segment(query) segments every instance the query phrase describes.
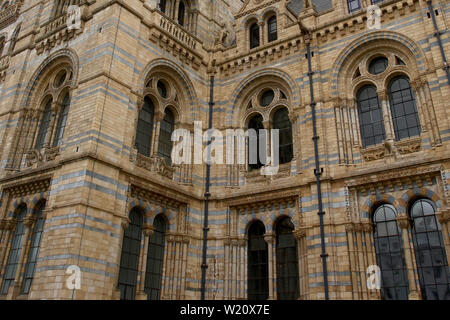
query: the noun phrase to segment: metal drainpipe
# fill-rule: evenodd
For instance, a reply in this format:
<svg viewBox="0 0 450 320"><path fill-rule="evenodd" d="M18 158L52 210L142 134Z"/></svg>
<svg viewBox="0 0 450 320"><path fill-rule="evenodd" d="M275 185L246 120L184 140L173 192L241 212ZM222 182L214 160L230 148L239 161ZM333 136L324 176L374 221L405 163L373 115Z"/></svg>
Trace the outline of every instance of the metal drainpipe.
<svg viewBox="0 0 450 320"><path fill-rule="evenodd" d="M427 0L428 7L433 23L435 31L434 36L436 37L440 50L444 65L444 69L446 72L447 79L449 86L450 84L450 77L449 66L447 62L445 52L442 43L441 36L441 32L439 31L436 19L435 13L433 9L432 2L431 0Z"/></svg>
<svg viewBox="0 0 450 320"><path fill-rule="evenodd" d="M211 164L207 162L206 167L205 198L204 222L203 235L203 252L202 263L201 296L201 300L205 300L206 294L206 273L208 268L207 259L207 249L209 226L209 201L211 196L210 189L211 168ZM213 125L213 108L215 104L214 101L214 78L213 74L210 78L210 91L209 114L209 124L207 128L212 129ZM209 146L210 148L210 141Z"/></svg>
<svg viewBox="0 0 450 320"><path fill-rule="evenodd" d="M322 251L321 255L323 268L324 289L325 293L325 300L329 300L329 291L328 280L327 261L328 255L326 251L325 238L324 217L322 193L321 182L321 177L323 173L323 168L320 167L320 163L319 150L318 142L320 138L317 133L316 103L314 95L313 78L314 72L312 71L311 52L310 44L308 41L306 44L307 51L308 67L308 73L310 85L311 105L312 112L313 130L313 137L315 152L315 165L316 167L314 171L316 178L317 187L319 212L318 213L320 220L321 245Z"/></svg>

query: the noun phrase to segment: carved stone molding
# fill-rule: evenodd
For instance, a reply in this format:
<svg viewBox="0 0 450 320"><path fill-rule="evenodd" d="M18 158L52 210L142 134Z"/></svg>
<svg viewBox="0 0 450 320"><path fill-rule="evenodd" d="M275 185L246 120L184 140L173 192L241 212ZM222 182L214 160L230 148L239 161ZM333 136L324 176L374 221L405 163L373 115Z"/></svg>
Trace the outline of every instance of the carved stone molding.
<svg viewBox="0 0 450 320"><path fill-rule="evenodd" d="M20 10L22 6L24 1L22 0L18 0L14 1L9 1L8 4L4 5L1 10L0 13L0 30L15 22L18 18L20 14Z"/></svg>
<svg viewBox="0 0 450 320"><path fill-rule="evenodd" d="M170 179L173 179L175 169L173 166L169 166L164 159L163 159L159 157L147 157L137 153L136 156L136 166L159 174Z"/></svg>

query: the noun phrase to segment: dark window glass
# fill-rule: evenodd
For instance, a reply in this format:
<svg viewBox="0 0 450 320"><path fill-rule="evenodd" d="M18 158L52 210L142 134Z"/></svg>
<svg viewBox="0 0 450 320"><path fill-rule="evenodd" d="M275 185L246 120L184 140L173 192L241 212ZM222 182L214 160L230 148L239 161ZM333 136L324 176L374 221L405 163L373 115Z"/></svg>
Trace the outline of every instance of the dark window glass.
<svg viewBox="0 0 450 320"><path fill-rule="evenodd" d="M427 300L450 300L450 277L445 248L442 233L442 227L435 214L434 204L430 200L423 199L415 202L411 208L411 217L413 221L413 239L422 297Z"/></svg>
<svg viewBox="0 0 450 320"><path fill-rule="evenodd" d="M249 128L248 151L249 171L256 170L262 168L263 164L266 160L266 136L264 131L263 120L262 115L258 115L250 119L248 127Z"/></svg>
<svg viewBox="0 0 450 320"><path fill-rule="evenodd" d="M381 143L385 138L385 130L383 120L382 111L380 107L378 96L376 91L376 87L371 84L360 89L357 96L358 111L360 120L360 128L364 147L367 147Z"/></svg>
<svg viewBox="0 0 450 320"><path fill-rule="evenodd" d="M139 153L145 156L149 157L151 150L151 145L153 133L154 106L152 100L146 96L144 105L142 109L140 110L137 128L136 137L136 147Z"/></svg>
<svg viewBox="0 0 450 320"><path fill-rule="evenodd" d="M398 226L396 218L397 216L395 208L391 205L386 204L381 206L375 211L374 216L375 235L374 236L377 260L378 265L381 270L381 277L382 285L381 294L383 299L388 300L407 300L409 291L407 274L400 228Z"/></svg>
<svg viewBox="0 0 450 320"><path fill-rule="evenodd" d="M250 34L250 49L252 49L259 46L260 44L260 40L259 27L257 23L255 23L251 25L249 30Z"/></svg>
<svg viewBox="0 0 450 320"><path fill-rule="evenodd" d="M299 297L299 279L297 242L293 234L294 226L289 218L285 218L277 224L276 232L277 238L276 242L277 282L277 296L279 300L297 300Z"/></svg>
<svg viewBox="0 0 450 320"><path fill-rule="evenodd" d="M158 7L159 5L159 10L164 13L166 13L166 0L159 0Z"/></svg>
<svg viewBox="0 0 450 320"><path fill-rule="evenodd" d="M360 0L347 0L348 2L348 6L350 14L351 13L355 11L360 9L361 7Z"/></svg>
<svg viewBox="0 0 450 320"><path fill-rule="evenodd" d="M70 105L70 97L67 93L63 100L57 125L56 130L55 138L54 141L53 146L56 147L61 145L65 130L69 111Z"/></svg>
<svg viewBox="0 0 450 320"><path fill-rule="evenodd" d="M138 268L141 245L143 218L142 212L135 208L130 213L130 222L128 227L124 233L121 258L119 275L118 286L121 296L121 300L135 300L136 292Z"/></svg>
<svg viewBox="0 0 450 320"><path fill-rule="evenodd" d="M155 218L153 226L155 230L149 241L148 256L147 260L145 284L145 291L147 294L149 300L159 300L161 295L161 288L165 243L166 224L163 217L159 215Z"/></svg>
<svg viewBox="0 0 450 320"><path fill-rule="evenodd" d="M7 295L9 289L14 283L20 256L22 248L25 247L24 241L25 229L24 223L24 219L27 213L27 206L23 206L18 209L16 219L17 219L17 223L10 249L8 258L3 277L3 281L1 291L1 295Z"/></svg>
<svg viewBox="0 0 450 320"><path fill-rule="evenodd" d="M277 40L277 18L275 15L268 20L268 42L271 42Z"/></svg>
<svg viewBox="0 0 450 320"><path fill-rule="evenodd" d="M369 65L369 72L374 75L380 74L386 70L388 66L388 59L384 57L377 57L372 60Z"/></svg>
<svg viewBox="0 0 450 320"><path fill-rule="evenodd" d="M264 225L260 222L256 222L251 225L249 229L248 252L248 300L267 300L269 296L268 261L268 246L264 239L265 229Z"/></svg>
<svg viewBox="0 0 450 320"><path fill-rule="evenodd" d="M159 153L158 151L159 156L165 159L166 163L171 164L171 157L172 149L173 145L171 140L172 138L172 134L174 130L174 117L172 112L168 109L166 109L165 116L161 122L159 142Z"/></svg>
<svg viewBox="0 0 450 320"><path fill-rule="evenodd" d="M270 105L273 102L275 95L273 90L266 90L261 96L260 101L260 105L264 107L266 107Z"/></svg>
<svg viewBox="0 0 450 320"><path fill-rule="evenodd" d="M183 1L180 1L178 11L178 23L183 26L184 26L185 20L185 5Z"/></svg>
<svg viewBox="0 0 450 320"><path fill-rule="evenodd" d="M38 134L36 140L35 149L39 150L43 148L45 141L46 136L49 128L52 114L51 106L52 102L53 101L49 100L46 105L44 109L42 117L40 123Z"/></svg>
<svg viewBox="0 0 450 320"><path fill-rule="evenodd" d="M389 86L389 95L393 120L394 128L397 140L400 140L420 135L421 129L414 95L408 78L403 75L392 80Z"/></svg>
<svg viewBox="0 0 450 320"><path fill-rule="evenodd" d="M22 285L22 294L29 294L35 271L40 245L45 222L43 214L43 210L45 209L45 202L40 203L35 211L36 221L34 225L29 248L28 257L25 268L24 279Z"/></svg>
<svg viewBox="0 0 450 320"><path fill-rule="evenodd" d="M283 164L291 162L293 158L293 146L292 127L287 108L282 108L275 113L273 119L273 128L279 130L279 139L280 137L279 146L279 150L280 164Z"/></svg>
<svg viewBox="0 0 450 320"><path fill-rule="evenodd" d="M161 97L163 98L167 98L167 89L165 85L162 81L158 81L157 86L158 91Z"/></svg>
<svg viewBox="0 0 450 320"><path fill-rule="evenodd" d="M371 0L372 4L380 3L384 1L385 0L372 0L372 2Z"/></svg>

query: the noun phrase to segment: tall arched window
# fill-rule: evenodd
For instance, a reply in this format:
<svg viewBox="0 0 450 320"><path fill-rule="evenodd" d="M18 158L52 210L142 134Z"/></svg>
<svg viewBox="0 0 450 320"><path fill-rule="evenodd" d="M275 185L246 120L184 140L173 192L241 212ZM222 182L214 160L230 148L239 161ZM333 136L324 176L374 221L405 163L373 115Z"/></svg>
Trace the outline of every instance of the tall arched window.
<svg viewBox="0 0 450 320"><path fill-rule="evenodd" d="M298 258L297 242L293 234L295 228L290 218L285 218L277 223L276 230L276 246L277 278L277 296L279 300L297 300L299 297L299 281Z"/></svg>
<svg viewBox="0 0 450 320"><path fill-rule="evenodd" d="M166 7L167 3L166 0L159 0L158 5L159 10L164 13L166 13Z"/></svg>
<svg viewBox="0 0 450 320"><path fill-rule="evenodd" d="M396 139L400 140L420 135L421 129L416 104L415 99L409 80L406 76L399 76L392 80L389 85L389 95Z"/></svg>
<svg viewBox="0 0 450 320"><path fill-rule="evenodd" d="M123 240L118 284L118 288L120 291L120 296L121 300L134 300L136 295L136 291L139 259L141 246L143 219L143 213L138 209L136 208L131 211L129 216L130 222L128 228L125 230Z"/></svg>
<svg viewBox="0 0 450 320"><path fill-rule="evenodd" d="M383 299L390 300L407 300L409 291L408 284L407 270L406 270L403 247L401 235L401 231L396 220L397 214L395 209L392 205L384 204L377 208L373 215L374 229L374 234L377 262L381 270L382 284L381 294Z"/></svg>
<svg viewBox="0 0 450 320"><path fill-rule="evenodd" d="M166 109L164 118L161 122L159 142L159 148L158 155L164 159L165 159L166 163L171 164L171 157L172 149L173 145L171 140L174 129L175 123L174 115L170 109Z"/></svg>
<svg viewBox="0 0 450 320"><path fill-rule="evenodd" d="M249 171L260 169L263 165L261 159L265 161L266 151L266 144L263 121L263 117L261 115L257 115L252 118L249 122L248 129L249 129L248 150L248 155ZM250 130L253 129L254 131Z"/></svg>
<svg viewBox="0 0 450 320"><path fill-rule="evenodd" d="M260 36L259 27L257 23L256 22L252 24L249 29L250 43L250 49L252 49L258 47L260 44Z"/></svg>
<svg viewBox="0 0 450 320"><path fill-rule="evenodd" d="M435 214L434 203L426 199L422 199L415 202L411 208L410 213L413 223L412 231L417 265L421 289L423 298L429 300L450 300L450 277L449 270L442 233L442 227Z"/></svg>
<svg viewBox="0 0 450 320"><path fill-rule="evenodd" d="M271 42L277 40L277 19L276 15L275 15L268 19L268 42Z"/></svg>
<svg viewBox="0 0 450 320"><path fill-rule="evenodd" d="M275 113L273 119L273 128L279 130L279 137L280 139L279 144L279 148L280 164L283 164L291 162L293 158L293 147L292 126L291 122L289 118L289 113L286 108L282 108Z"/></svg>
<svg viewBox="0 0 450 320"><path fill-rule="evenodd" d="M265 227L263 223L259 221L256 221L250 227L248 233L249 240L248 241L248 300L267 300L269 296L268 262L268 246L264 239Z"/></svg>
<svg viewBox="0 0 450 320"><path fill-rule="evenodd" d="M145 287L145 291L147 294L149 300L159 300L161 295L161 287L162 279L163 263L165 244L166 224L163 216L159 215L155 219L153 224L154 228L154 232L149 241L148 255L146 268Z"/></svg>
<svg viewBox="0 0 450 320"><path fill-rule="evenodd" d="M182 26L184 26L185 22L185 3L182 1L179 2L178 13L178 23Z"/></svg>
<svg viewBox="0 0 450 320"><path fill-rule="evenodd" d="M364 148L381 143L386 138L382 113L377 92L375 86L371 85L367 85L360 89L357 95L357 100L360 123L360 127Z"/></svg>
<svg viewBox="0 0 450 320"><path fill-rule="evenodd" d="M41 119L35 145L35 149L39 150L43 148L45 141L46 136L49 129L51 119L52 115L52 101L53 100L49 99L45 106Z"/></svg>
<svg viewBox="0 0 450 320"><path fill-rule="evenodd" d="M43 202L39 203L34 213L35 215L36 221L34 225L30 243L30 247L28 252L28 256L25 268L24 279L22 285L22 293L27 295L30 291L31 285L34 277L34 273L36 268L37 260L40 247L41 240L44 228L45 221L43 213L45 209L46 201L41 201Z"/></svg>
<svg viewBox="0 0 450 320"><path fill-rule="evenodd" d="M60 113L57 124L53 146L56 147L61 145L65 130L69 111L70 105L70 96L68 92L64 97L61 107Z"/></svg>
<svg viewBox="0 0 450 320"><path fill-rule="evenodd" d="M25 227L24 222L25 217L27 213L27 207L24 205L18 208L16 217L17 223L16 227L12 241L6 266L1 290L1 295L7 295L9 289L14 283L21 252L24 246Z"/></svg>
<svg viewBox="0 0 450 320"><path fill-rule="evenodd" d="M151 153L151 145L153 133L154 106L152 101L148 96L145 99L144 105L140 111L139 116L136 135L136 147L139 153L145 156L149 157Z"/></svg>

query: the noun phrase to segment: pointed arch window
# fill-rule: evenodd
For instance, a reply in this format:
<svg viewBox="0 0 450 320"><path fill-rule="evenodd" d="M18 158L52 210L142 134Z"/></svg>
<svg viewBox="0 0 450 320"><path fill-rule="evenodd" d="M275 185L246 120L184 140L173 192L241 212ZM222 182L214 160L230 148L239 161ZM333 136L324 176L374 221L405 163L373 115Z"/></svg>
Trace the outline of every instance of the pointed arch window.
<svg viewBox="0 0 450 320"><path fill-rule="evenodd" d="M297 242L293 234L295 228L290 218L285 218L277 223L276 232L276 246L277 278L277 296L279 300L297 300L299 297L299 280L298 257L298 253Z"/></svg>
<svg viewBox="0 0 450 320"><path fill-rule="evenodd" d="M36 267L39 250L40 248L41 240L44 229L45 220L43 212L45 209L46 202L44 201L37 205L38 206L34 213L35 215L36 221L34 225L29 248L27 262L25 268L24 279L22 285L22 293L27 295L30 291Z"/></svg>
<svg viewBox="0 0 450 320"><path fill-rule="evenodd" d="M136 136L136 147L139 153L145 156L149 157L151 153L151 146L153 133L154 111L154 106L152 101L149 97L145 97L144 105L140 111L139 115Z"/></svg>
<svg viewBox="0 0 450 320"><path fill-rule="evenodd" d="M252 118L249 122L248 129L249 129L248 150L248 157L249 171L261 169L263 165L261 159L265 159L266 151L266 139L263 122L263 118L260 114Z"/></svg>
<svg viewBox="0 0 450 320"><path fill-rule="evenodd" d="M52 115L52 101L53 100L49 99L44 108L39 127L38 135L37 136L35 145L35 149L39 150L43 148L48 130L49 130L50 123Z"/></svg>
<svg viewBox="0 0 450 320"><path fill-rule="evenodd" d="M279 130L279 137L280 139L279 144L279 148L280 164L284 164L292 162L293 157L293 147L292 126L291 122L289 118L289 113L286 108L282 108L275 113L273 119L273 128Z"/></svg>
<svg viewBox="0 0 450 320"><path fill-rule="evenodd" d="M64 97L63 100L61 107L60 113L57 124L53 146L56 147L61 145L63 138L67 122L70 106L70 96L68 92Z"/></svg>
<svg viewBox="0 0 450 320"><path fill-rule="evenodd" d="M118 288L120 291L120 296L121 300L134 300L136 295L137 280L139 260L141 246L143 219L143 213L138 209L136 208L131 211L129 216L130 222L128 228L125 230L123 240L118 283Z"/></svg>
<svg viewBox="0 0 450 320"><path fill-rule="evenodd" d="M382 113L377 92L375 86L371 85L366 85L359 90L357 94L357 101L361 132L364 148L381 143L386 137Z"/></svg>
<svg viewBox="0 0 450 320"><path fill-rule="evenodd" d="M165 112L165 117L161 122L159 142L158 151L158 155L164 159L165 159L166 163L170 164L171 162L172 144L172 140L171 140L175 125L175 121L174 116L171 110L167 108Z"/></svg>
<svg viewBox="0 0 450 320"><path fill-rule="evenodd" d="M27 207L23 205L19 208L18 208L16 217L17 223L11 245L8 258L3 277L3 281L1 291L1 295L7 295L10 287L14 285L17 269L19 265L21 252L24 246L25 229L24 220L26 216L27 212Z"/></svg>
<svg viewBox="0 0 450 320"><path fill-rule="evenodd" d="M377 263L381 270L382 284L381 294L383 299L388 300L407 300L409 291L407 274L400 228L399 227L396 220L397 214L395 209L392 205L384 204L376 209L373 216L374 228L374 235Z"/></svg>
<svg viewBox="0 0 450 320"><path fill-rule="evenodd" d="M429 300L450 300L450 275L442 232L442 227L436 216L434 203L426 199L420 199L413 204L410 211L410 215L413 223L412 232L419 279L423 298Z"/></svg>
<svg viewBox="0 0 450 320"><path fill-rule="evenodd" d="M161 296L162 273L163 269L163 262L165 245L166 225L164 218L159 214L155 219L153 224L154 232L149 240L149 244L147 260L147 267L145 281L145 291L149 300L159 300Z"/></svg>
<svg viewBox="0 0 450 320"><path fill-rule="evenodd" d="M413 91L411 87L409 79L405 76L400 76L393 79L390 83L388 88L394 128L397 141L398 140L419 136L421 132L421 128L417 110L416 103Z"/></svg>
<svg viewBox="0 0 450 320"><path fill-rule="evenodd" d="M268 262L268 246L264 238L265 231L265 227L263 223L259 221L256 221L250 227L248 233L249 238L248 243L248 300L267 300L269 296Z"/></svg>
<svg viewBox="0 0 450 320"><path fill-rule="evenodd" d="M277 34L277 19L276 14L268 19L268 42L276 41L278 37Z"/></svg>
<svg viewBox="0 0 450 320"><path fill-rule="evenodd" d="M260 44L260 32L258 24L256 22L252 24L249 29L250 43L250 49L252 49L258 47Z"/></svg>

